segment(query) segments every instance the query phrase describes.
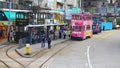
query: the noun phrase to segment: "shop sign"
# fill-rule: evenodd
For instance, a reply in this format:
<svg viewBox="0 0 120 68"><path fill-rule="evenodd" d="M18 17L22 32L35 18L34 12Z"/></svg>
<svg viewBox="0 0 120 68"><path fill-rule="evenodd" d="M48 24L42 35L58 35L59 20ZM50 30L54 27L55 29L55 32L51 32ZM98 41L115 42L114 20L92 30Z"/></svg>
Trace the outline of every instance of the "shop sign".
<svg viewBox="0 0 120 68"><path fill-rule="evenodd" d="M80 13L81 10L78 8L72 8L72 12L73 14Z"/></svg>

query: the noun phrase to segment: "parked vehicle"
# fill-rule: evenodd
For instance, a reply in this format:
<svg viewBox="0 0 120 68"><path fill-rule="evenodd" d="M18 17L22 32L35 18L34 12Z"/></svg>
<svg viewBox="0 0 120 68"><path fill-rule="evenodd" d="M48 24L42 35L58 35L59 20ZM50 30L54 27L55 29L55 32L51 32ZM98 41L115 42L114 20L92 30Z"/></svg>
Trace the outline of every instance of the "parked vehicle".
<svg viewBox="0 0 120 68"><path fill-rule="evenodd" d="M71 25L70 23L71 29L71 39L75 39L73 38L78 39L86 39L88 37L92 37L93 33L92 32L92 25L93 23L92 14L87 13L89 14L85 13L82 13L84 14L72 14Z"/></svg>

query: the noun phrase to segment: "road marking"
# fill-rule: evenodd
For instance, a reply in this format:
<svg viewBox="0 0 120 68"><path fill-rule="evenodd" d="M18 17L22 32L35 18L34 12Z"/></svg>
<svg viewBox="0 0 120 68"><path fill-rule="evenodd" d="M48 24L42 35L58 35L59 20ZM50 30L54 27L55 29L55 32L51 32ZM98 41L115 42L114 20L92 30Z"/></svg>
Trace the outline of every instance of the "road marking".
<svg viewBox="0 0 120 68"><path fill-rule="evenodd" d="M90 46L87 46L87 58L88 64L90 68L93 68L91 64L90 57Z"/></svg>

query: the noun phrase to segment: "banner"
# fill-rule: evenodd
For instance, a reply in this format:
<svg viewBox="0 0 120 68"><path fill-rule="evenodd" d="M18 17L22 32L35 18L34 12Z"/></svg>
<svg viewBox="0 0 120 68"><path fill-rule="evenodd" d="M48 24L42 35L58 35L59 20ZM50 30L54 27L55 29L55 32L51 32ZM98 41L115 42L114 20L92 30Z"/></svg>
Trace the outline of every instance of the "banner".
<svg viewBox="0 0 120 68"><path fill-rule="evenodd" d="M66 11L65 9L65 15L66 13L65 18L69 20L71 19L72 10L71 9L67 9Z"/></svg>

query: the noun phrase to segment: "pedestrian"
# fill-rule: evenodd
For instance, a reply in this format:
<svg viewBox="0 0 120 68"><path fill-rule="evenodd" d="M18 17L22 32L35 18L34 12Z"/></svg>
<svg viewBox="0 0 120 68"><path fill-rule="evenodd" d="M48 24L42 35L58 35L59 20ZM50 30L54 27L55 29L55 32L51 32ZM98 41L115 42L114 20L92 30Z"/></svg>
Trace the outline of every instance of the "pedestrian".
<svg viewBox="0 0 120 68"><path fill-rule="evenodd" d="M13 40L13 31L11 29L10 34L10 42L14 41Z"/></svg>
<svg viewBox="0 0 120 68"><path fill-rule="evenodd" d="M51 47L51 37L49 35L47 39L48 43L48 49L52 48Z"/></svg>
<svg viewBox="0 0 120 68"><path fill-rule="evenodd" d="M66 30L64 30L63 33L64 39L66 39Z"/></svg>
<svg viewBox="0 0 120 68"><path fill-rule="evenodd" d="M68 29L67 33L70 38L71 31L72 30Z"/></svg>
<svg viewBox="0 0 120 68"><path fill-rule="evenodd" d="M59 29L59 39L61 39L62 31L63 30Z"/></svg>
<svg viewBox="0 0 120 68"><path fill-rule="evenodd" d="M16 38L16 33L14 28L13 32L13 36L14 40L13 38L14 42Z"/></svg>
<svg viewBox="0 0 120 68"><path fill-rule="evenodd" d="M45 46L45 36L43 36L41 42L41 48L44 48Z"/></svg>

